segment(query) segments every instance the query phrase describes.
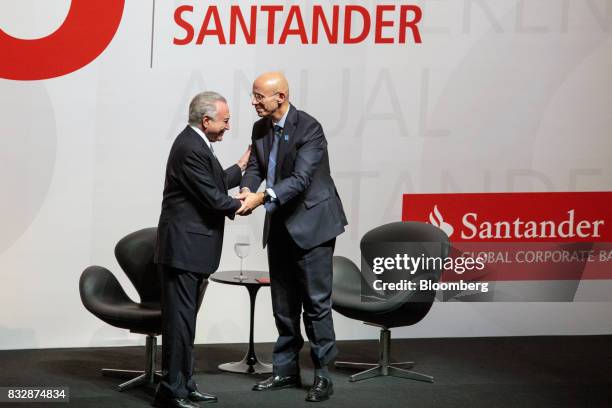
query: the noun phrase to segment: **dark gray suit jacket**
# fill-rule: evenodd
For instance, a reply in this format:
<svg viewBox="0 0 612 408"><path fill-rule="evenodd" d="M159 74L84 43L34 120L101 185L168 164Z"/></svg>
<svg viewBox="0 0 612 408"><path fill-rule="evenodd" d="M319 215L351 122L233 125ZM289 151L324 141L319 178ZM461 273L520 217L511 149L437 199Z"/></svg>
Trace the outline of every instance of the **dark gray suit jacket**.
<svg viewBox="0 0 612 408"><path fill-rule="evenodd" d="M241 182L241 170L236 164L224 170L202 137L188 125L177 137L171 149L167 164L161 214L159 221L154 262L193 272L211 274L218 268L222 247L225 217L233 218L235 213L240 207L240 201L227 195L228 189L235 187Z"/></svg>
<svg viewBox="0 0 612 408"><path fill-rule="evenodd" d="M279 146L276 170L276 179L273 190L279 201L280 206L272 215L275 219L280 218L297 245L304 249L309 249L319 245L341 234L347 221L342 204L331 176L327 148L327 142L321 126L315 119L306 113L298 110L291 105L286 120ZM252 150L247 167L240 186L247 187L254 192L266 178L269 156L273 141L272 121L268 118L262 118L254 124L252 134ZM271 216L267 213L264 227L263 246L267 243Z"/></svg>

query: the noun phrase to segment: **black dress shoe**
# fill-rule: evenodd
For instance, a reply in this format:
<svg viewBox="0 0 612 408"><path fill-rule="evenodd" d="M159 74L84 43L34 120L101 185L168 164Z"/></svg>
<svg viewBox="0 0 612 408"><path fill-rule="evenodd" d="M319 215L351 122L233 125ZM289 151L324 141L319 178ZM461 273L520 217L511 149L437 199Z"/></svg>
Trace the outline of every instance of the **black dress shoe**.
<svg viewBox="0 0 612 408"><path fill-rule="evenodd" d="M211 394L201 392L198 390L194 390L196 391L193 391L188 394L188 398L189 400L194 402L213 403L217 402L218 400L216 396Z"/></svg>
<svg viewBox="0 0 612 408"><path fill-rule="evenodd" d="M313 385L308 392L306 399L306 401L313 402L319 402L327 400L333 393L333 385L331 379L324 377L320 376L316 376L315 380Z"/></svg>
<svg viewBox="0 0 612 408"><path fill-rule="evenodd" d="M152 404L154 407L161 408L199 408L199 405L191 401L187 398L174 398L166 396L160 393L157 393L154 400Z"/></svg>
<svg viewBox="0 0 612 408"><path fill-rule="evenodd" d="M255 391L260 391L275 390L287 388L297 388L301 387L301 379L299 375L281 376L272 376L265 380L255 384L252 389Z"/></svg>

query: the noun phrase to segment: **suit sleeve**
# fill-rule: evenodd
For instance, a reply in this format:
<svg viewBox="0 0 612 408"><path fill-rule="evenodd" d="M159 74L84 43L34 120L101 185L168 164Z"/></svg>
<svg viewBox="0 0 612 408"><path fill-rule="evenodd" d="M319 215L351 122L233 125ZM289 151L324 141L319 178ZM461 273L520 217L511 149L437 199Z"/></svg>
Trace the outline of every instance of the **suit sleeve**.
<svg viewBox="0 0 612 408"><path fill-rule="evenodd" d="M227 195L216 186L213 179L213 170L209 159L195 153L187 155L182 165L182 178L184 186L189 192L198 202L204 209L220 212L233 218L234 213L240 208L240 201Z"/></svg>
<svg viewBox="0 0 612 408"><path fill-rule="evenodd" d="M242 172L240 168L237 164L235 164L224 170L224 174L226 183L228 189L232 189L240 184L242 177Z"/></svg>
<svg viewBox="0 0 612 408"><path fill-rule="evenodd" d="M275 184L273 190L276 195L280 205L282 205L296 196L304 192L310 185L315 172L323 157L327 147L327 143L321 125L314 121L305 131L304 142L298 147L293 171L290 176Z"/></svg>

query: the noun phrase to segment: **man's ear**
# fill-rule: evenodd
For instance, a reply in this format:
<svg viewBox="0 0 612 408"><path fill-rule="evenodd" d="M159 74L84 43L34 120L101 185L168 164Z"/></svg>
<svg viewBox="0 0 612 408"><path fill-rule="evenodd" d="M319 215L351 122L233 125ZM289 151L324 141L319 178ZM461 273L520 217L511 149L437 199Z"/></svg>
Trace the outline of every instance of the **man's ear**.
<svg viewBox="0 0 612 408"><path fill-rule="evenodd" d="M205 130L209 127L210 119L208 116L203 116L202 119L202 126L203 130Z"/></svg>
<svg viewBox="0 0 612 408"><path fill-rule="evenodd" d="M279 105L284 103L286 99L287 96L286 93L282 92L278 92L277 97L277 101L279 104Z"/></svg>

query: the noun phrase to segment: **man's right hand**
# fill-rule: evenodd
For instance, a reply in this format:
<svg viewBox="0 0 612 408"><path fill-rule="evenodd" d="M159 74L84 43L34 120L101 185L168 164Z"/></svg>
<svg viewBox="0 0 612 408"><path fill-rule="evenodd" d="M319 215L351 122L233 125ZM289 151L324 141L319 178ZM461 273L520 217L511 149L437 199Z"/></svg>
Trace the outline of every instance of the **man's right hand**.
<svg viewBox="0 0 612 408"><path fill-rule="evenodd" d="M243 187L240 191L235 197L236 198L242 201L244 201L244 200L251 191L250 190L248 187Z"/></svg>
<svg viewBox="0 0 612 408"><path fill-rule="evenodd" d="M244 199L241 199L242 205L238 211L236 211L236 214L244 216L249 215L259 206L263 204L264 200L264 192L254 193L249 192L245 194Z"/></svg>
<svg viewBox="0 0 612 408"><path fill-rule="evenodd" d="M249 158L251 153L251 149L252 145L249 145L246 151L239 160L237 164L242 169L240 170L244 172L247 166Z"/></svg>

